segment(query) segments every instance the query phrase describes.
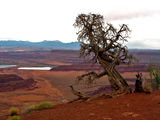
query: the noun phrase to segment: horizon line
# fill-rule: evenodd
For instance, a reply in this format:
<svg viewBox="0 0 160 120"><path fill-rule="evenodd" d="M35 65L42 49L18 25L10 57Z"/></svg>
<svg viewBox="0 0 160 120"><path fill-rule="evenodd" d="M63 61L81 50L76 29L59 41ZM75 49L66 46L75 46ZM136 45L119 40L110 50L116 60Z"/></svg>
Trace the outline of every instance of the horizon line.
<svg viewBox="0 0 160 120"><path fill-rule="evenodd" d="M64 42L60 40L47 40L37 41L25 40L21 40L7 39L0 39L0 43L2 40L3 42L8 41L18 41L16 42L20 41L25 42L38 43L46 41L54 42L58 41L57 42L65 43L63 44L70 43L80 43L78 41ZM156 49L155 47L155 49L151 48L131 48L127 46L129 50L160 50L160 49ZM1 45L0 47L2 47Z"/></svg>

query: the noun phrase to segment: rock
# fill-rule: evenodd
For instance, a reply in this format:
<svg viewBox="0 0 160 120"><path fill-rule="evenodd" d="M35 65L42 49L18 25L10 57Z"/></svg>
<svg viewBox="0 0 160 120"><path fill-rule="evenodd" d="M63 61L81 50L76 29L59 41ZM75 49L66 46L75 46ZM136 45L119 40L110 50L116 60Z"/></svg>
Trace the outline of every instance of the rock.
<svg viewBox="0 0 160 120"><path fill-rule="evenodd" d="M29 90L33 89L35 87L36 81L35 83L34 79L30 78L31 79L24 79L21 77L15 74L0 74L0 92L4 92L13 91L19 89L25 89L25 88Z"/></svg>
<svg viewBox="0 0 160 120"><path fill-rule="evenodd" d="M66 99L63 99L62 101L63 103L67 103L70 102Z"/></svg>
<svg viewBox="0 0 160 120"><path fill-rule="evenodd" d="M127 107L131 106L128 104L130 103L126 104Z"/></svg>
<svg viewBox="0 0 160 120"><path fill-rule="evenodd" d="M121 114L126 117L129 116L131 116L135 118L136 117L140 116L140 115L133 112L125 112Z"/></svg>
<svg viewBox="0 0 160 120"><path fill-rule="evenodd" d="M132 118L133 116L134 118L140 116L139 114L132 114Z"/></svg>
<svg viewBox="0 0 160 120"><path fill-rule="evenodd" d="M129 116L133 115L135 113L131 112L125 112L121 114L126 117Z"/></svg>
<svg viewBox="0 0 160 120"><path fill-rule="evenodd" d="M106 120L112 120L112 118L108 117L106 117L102 119Z"/></svg>
<svg viewBox="0 0 160 120"><path fill-rule="evenodd" d="M95 116L95 113L91 113L88 115L92 116Z"/></svg>
<svg viewBox="0 0 160 120"><path fill-rule="evenodd" d="M144 92L142 85L142 73L138 73L136 76L137 78L135 85L135 92Z"/></svg>

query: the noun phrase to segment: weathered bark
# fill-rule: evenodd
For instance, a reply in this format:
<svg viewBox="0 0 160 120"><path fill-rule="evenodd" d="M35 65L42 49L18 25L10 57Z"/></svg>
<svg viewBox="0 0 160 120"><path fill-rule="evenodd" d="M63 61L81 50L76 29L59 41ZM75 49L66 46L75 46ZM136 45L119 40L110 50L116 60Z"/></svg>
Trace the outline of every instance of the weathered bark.
<svg viewBox="0 0 160 120"><path fill-rule="evenodd" d="M120 94L125 93L123 94L130 93L132 92L132 90L127 83L123 77L118 73L116 69L114 69L111 71L106 69L106 71L109 71L107 72L111 75L109 75L109 79L111 86L113 94Z"/></svg>
<svg viewBox="0 0 160 120"><path fill-rule="evenodd" d="M131 93L132 91L132 90L129 86L125 80L119 73L115 68L112 68L112 63L110 63L106 61L105 61L101 58L98 59L100 63L108 75L108 79L111 85L112 90L112 94L115 95L120 94L124 93L122 94Z"/></svg>

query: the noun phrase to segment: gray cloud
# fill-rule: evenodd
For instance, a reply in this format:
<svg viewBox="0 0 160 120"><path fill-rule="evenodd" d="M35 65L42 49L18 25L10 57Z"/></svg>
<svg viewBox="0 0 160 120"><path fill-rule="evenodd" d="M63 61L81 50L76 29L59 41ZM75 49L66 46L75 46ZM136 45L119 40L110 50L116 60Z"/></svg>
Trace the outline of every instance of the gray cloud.
<svg viewBox="0 0 160 120"><path fill-rule="evenodd" d="M127 43L127 47L130 49L160 49L159 44L160 46L160 41L159 43L160 39L151 39L149 40L142 40L129 42Z"/></svg>
<svg viewBox="0 0 160 120"><path fill-rule="evenodd" d="M156 15L160 15L160 11L142 11L128 12L129 11L122 12L116 11L118 12L112 12L108 14L106 14L106 19L107 21L120 20L128 19L132 19L140 17L146 17Z"/></svg>
<svg viewBox="0 0 160 120"><path fill-rule="evenodd" d="M150 47L143 42L137 41L133 41L135 42L129 42L127 43L127 47L131 49L143 49L148 48Z"/></svg>

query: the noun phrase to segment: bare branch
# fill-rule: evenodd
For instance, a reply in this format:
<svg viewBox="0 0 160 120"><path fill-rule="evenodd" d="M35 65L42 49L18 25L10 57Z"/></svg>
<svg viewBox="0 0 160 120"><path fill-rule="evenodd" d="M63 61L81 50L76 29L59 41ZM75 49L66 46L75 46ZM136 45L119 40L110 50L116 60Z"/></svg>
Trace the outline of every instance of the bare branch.
<svg viewBox="0 0 160 120"><path fill-rule="evenodd" d="M83 81L81 80L86 80L87 84L89 84L93 83L94 80L102 77L108 74L105 72L105 71L98 74L97 73L92 71L93 72L86 73L88 74L84 74L82 75L77 77L78 82Z"/></svg>
<svg viewBox="0 0 160 120"><path fill-rule="evenodd" d="M122 43L126 42L129 37L129 34L131 31L126 24L122 24L119 29L117 29L111 24L106 24L106 26L104 26L103 18L104 17L98 14L91 14L91 13L88 15L84 14L80 14L76 19L76 21L74 24L74 26L80 28L79 32L77 33L78 35L78 40L81 44L80 55L85 57L87 56L91 56L92 54L92 59L91 59L94 63L98 62L99 51L100 52L108 56L110 60L108 60L112 62L116 64L113 66L123 63L126 63L126 59L130 59L129 61L131 62L131 60L129 56L128 54L127 47Z"/></svg>

